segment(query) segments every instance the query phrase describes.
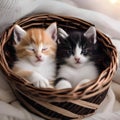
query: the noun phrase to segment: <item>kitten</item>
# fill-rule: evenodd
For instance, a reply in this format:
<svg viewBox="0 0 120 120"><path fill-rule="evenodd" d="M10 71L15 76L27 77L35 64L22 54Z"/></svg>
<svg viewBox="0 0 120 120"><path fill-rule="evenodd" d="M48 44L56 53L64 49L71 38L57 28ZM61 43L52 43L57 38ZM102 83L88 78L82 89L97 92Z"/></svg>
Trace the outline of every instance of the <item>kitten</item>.
<svg viewBox="0 0 120 120"><path fill-rule="evenodd" d="M30 29L26 31L21 28L20 26L16 25L15 24L14 33L14 39L16 44L15 45L16 55L18 59L18 61L16 61L13 68L12 68L14 72L24 78L29 80L35 87L43 87L41 88L51 87L49 81L54 80L55 75L56 71L56 64L55 60L56 56L56 51L57 43L56 45L57 33L57 28L56 23L52 23L47 29L33 28Z"/></svg>
<svg viewBox="0 0 120 120"><path fill-rule="evenodd" d="M96 59L94 57L96 53L97 56L97 45L96 32L95 27L91 27L84 33L76 31L72 32L68 35L63 29L59 28L59 38L57 52L57 57L58 67L57 78L55 81L55 88L60 89L66 88L70 88L74 87L78 84L86 83L87 82L91 80L95 80L98 76L99 75L99 71L96 65L95 66L95 61Z"/></svg>

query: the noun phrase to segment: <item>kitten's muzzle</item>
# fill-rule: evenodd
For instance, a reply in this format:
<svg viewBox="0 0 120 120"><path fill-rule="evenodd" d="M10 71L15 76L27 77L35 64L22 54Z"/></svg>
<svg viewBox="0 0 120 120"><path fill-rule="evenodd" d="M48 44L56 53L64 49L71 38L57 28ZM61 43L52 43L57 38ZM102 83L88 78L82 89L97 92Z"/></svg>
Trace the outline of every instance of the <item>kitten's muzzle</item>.
<svg viewBox="0 0 120 120"><path fill-rule="evenodd" d="M36 62L42 61L42 57L40 56L36 56L37 59Z"/></svg>
<svg viewBox="0 0 120 120"><path fill-rule="evenodd" d="M80 63L80 58L74 58L76 62L76 63Z"/></svg>

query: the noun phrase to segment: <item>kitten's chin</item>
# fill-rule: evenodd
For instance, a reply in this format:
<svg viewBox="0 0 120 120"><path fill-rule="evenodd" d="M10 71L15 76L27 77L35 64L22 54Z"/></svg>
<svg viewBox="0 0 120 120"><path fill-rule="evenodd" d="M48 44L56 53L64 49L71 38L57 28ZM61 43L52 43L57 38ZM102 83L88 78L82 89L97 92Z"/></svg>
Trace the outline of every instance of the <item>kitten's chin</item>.
<svg viewBox="0 0 120 120"><path fill-rule="evenodd" d="M81 67L86 63L78 62L80 63L76 62L70 65L73 66L74 68L78 68Z"/></svg>
<svg viewBox="0 0 120 120"><path fill-rule="evenodd" d="M81 66L83 64L77 63L76 62L73 66L77 68Z"/></svg>
<svg viewBox="0 0 120 120"><path fill-rule="evenodd" d="M44 61L42 60L35 60L31 61L32 60L28 61L33 65L35 66L39 66L39 65L44 63Z"/></svg>
<svg viewBox="0 0 120 120"><path fill-rule="evenodd" d="M38 63L43 62L43 60L37 60L34 62Z"/></svg>

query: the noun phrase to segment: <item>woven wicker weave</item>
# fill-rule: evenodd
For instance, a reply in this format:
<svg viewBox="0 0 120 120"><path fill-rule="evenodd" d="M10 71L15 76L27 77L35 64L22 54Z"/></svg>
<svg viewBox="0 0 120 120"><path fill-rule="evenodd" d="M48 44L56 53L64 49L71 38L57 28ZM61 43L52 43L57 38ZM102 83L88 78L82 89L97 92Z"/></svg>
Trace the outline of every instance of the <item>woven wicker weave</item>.
<svg viewBox="0 0 120 120"><path fill-rule="evenodd" d="M14 25L13 25L7 29L2 36L1 40L0 41L0 66L10 85L15 94L18 99L27 109L36 114L43 117L44 118L52 120L56 120L61 119L59 120L79 119L79 120L94 113L95 111L99 106L99 105L104 99L106 95L111 82L112 77L117 67L117 54L116 49L112 44L109 38L107 37L102 33L97 30L97 38L102 47L105 56L107 56L110 60L109 62L104 60L105 61L100 64L105 66L105 70L101 73L96 81L89 82L81 86L79 86L79 85L74 88L70 89L58 90L48 88L46 89L40 88L36 88L26 80L18 76L14 73L12 71L10 68L12 63L14 62L15 58L14 54L10 50L12 47L13 41L12 37ZM39 14L41 15L36 15L21 19L14 24L19 24L22 28L27 29L35 27L41 27L45 28L51 23L56 21L59 27L61 27L65 29L77 30L84 31L88 29L92 24L89 23L80 19L70 17L56 16L58 15Z"/></svg>

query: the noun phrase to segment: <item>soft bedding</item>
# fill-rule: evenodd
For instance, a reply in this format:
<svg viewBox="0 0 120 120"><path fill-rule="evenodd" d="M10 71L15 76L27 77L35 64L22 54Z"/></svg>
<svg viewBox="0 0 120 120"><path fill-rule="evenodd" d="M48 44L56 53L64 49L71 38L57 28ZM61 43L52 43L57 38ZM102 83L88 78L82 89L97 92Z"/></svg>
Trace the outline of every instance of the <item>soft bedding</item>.
<svg viewBox="0 0 120 120"><path fill-rule="evenodd" d="M119 56L120 56L120 22L112 19L105 15L97 12L83 9L75 7L66 3L65 3L55 0L8 0L0 0L0 17L1 15L0 22L0 34L2 34L4 30L8 27L14 22L19 19L26 16L38 13L50 13L54 14L67 16L71 16L84 19L85 20L94 24L95 24L96 28L98 29L110 37L113 43L117 48ZM41 120L43 119L29 112L19 104L19 103L16 99L5 79L5 75L4 77L1 71L0 72L0 120ZM120 92L119 94L120 88L120 67L119 67L115 77L113 79L114 81L111 86L113 93L112 91L112 96L105 100L109 103L114 105L114 108L110 111L108 106L108 108L104 107L102 111L98 111L92 116L84 119L87 120L119 120L120 118L120 102L119 104L120 98ZM114 99L114 95L116 97L115 100L115 104L114 102L110 103L111 99Z"/></svg>

